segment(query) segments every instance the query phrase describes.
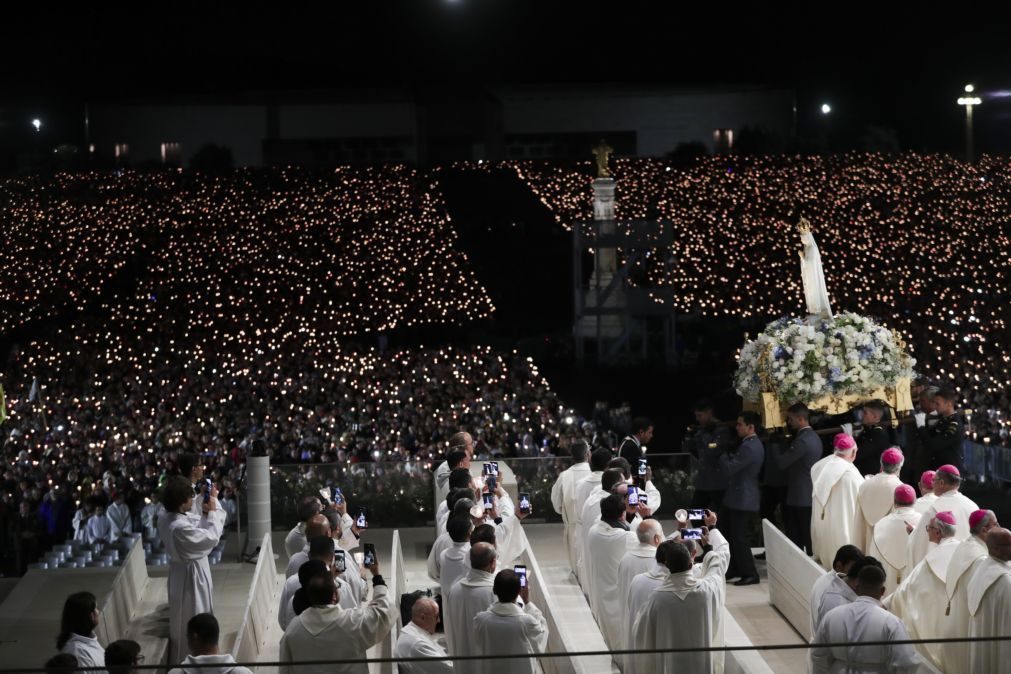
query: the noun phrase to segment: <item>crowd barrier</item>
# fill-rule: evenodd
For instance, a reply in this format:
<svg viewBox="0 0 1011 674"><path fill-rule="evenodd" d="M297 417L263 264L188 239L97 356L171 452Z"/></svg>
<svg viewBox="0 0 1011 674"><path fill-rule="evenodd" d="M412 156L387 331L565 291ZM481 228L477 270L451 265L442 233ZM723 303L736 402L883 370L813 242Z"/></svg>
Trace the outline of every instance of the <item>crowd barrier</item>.
<svg viewBox="0 0 1011 674"><path fill-rule="evenodd" d="M392 661L402 625L400 618L400 595L407 591L403 554L399 531L394 530L389 558L389 570L384 575L397 617L393 622L390 632L382 642L369 651L385 661L376 663L369 663L370 674L398 674L397 664Z"/></svg>
<svg viewBox="0 0 1011 674"><path fill-rule="evenodd" d="M277 591L278 581L270 533L263 536L242 620L232 650L232 655L238 662L255 662L263 651L272 628L276 629L278 600Z"/></svg>
<svg viewBox="0 0 1011 674"><path fill-rule="evenodd" d="M997 486L1007 486L1011 481L1011 449L1006 447L987 444L982 444L966 439L963 444L963 456L965 470L969 479L982 484L991 483L1005 483Z"/></svg>
<svg viewBox="0 0 1011 674"><path fill-rule="evenodd" d="M765 518L762 522L766 555L770 603L780 612L803 638L810 641L810 611L809 600L811 589L818 578L825 573L824 569L786 537L777 527Z"/></svg>

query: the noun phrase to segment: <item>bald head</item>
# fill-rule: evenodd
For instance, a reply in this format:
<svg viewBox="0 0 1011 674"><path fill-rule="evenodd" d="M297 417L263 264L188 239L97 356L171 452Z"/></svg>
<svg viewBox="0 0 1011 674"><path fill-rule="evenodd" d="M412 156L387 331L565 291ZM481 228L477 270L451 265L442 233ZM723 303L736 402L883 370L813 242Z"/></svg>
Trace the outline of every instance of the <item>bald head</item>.
<svg viewBox="0 0 1011 674"><path fill-rule="evenodd" d="M306 525L305 532L307 540L321 536L331 536L331 530L329 520L321 513L313 516L309 519Z"/></svg>
<svg viewBox="0 0 1011 674"><path fill-rule="evenodd" d="M990 555L996 559L1005 562L1011 561L1011 531L1005 528L996 527L990 530L987 535L986 540L987 548Z"/></svg>
<svg viewBox="0 0 1011 674"><path fill-rule="evenodd" d="M496 548L488 543L481 542L472 546L470 550L470 560L472 569L490 572L494 572L497 559L497 553Z"/></svg>
<svg viewBox="0 0 1011 674"><path fill-rule="evenodd" d="M663 541L664 536L662 527L658 521L654 519L646 519L641 522L637 528L636 533L638 541L642 544L657 547Z"/></svg>
<svg viewBox="0 0 1011 674"><path fill-rule="evenodd" d="M438 605L435 600L429 597L421 597L413 604L411 615L411 621L419 627L423 629L430 634L434 634L439 620L439 610Z"/></svg>

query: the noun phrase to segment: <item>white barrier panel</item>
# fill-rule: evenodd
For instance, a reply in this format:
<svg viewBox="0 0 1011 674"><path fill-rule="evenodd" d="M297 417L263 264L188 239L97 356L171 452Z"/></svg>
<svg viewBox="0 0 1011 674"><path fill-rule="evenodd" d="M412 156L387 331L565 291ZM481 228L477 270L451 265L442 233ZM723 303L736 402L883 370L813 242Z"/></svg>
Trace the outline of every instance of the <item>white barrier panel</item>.
<svg viewBox="0 0 1011 674"><path fill-rule="evenodd" d="M96 629L96 634L101 642L107 644L126 635L129 631L136 611L148 581L148 575L144 551L139 538L134 542L112 584L111 592L106 601L100 608L100 622Z"/></svg>
<svg viewBox="0 0 1011 674"><path fill-rule="evenodd" d="M826 573L824 569L800 549L770 522L763 519L763 527L768 575L768 582L770 601L805 639L810 640L810 616L809 597L813 585L819 577Z"/></svg>
<svg viewBox="0 0 1011 674"><path fill-rule="evenodd" d="M393 622L390 632L383 641L374 648L370 650L369 657L392 658L402 625L400 619L400 596L407 590L402 547L400 539L399 530L394 530L393 535L391 549L388 575L384 575L397 618ZM384 663L370 663L370 673L375 674L398 674L398 666L394 663L386 662Z"/></svg>
<svg viewBox="0 0 1011 674"><path fill-rule="evenodd" d="M272 625L276 625L278 597L276 595L277 577L270 533L263 536L259 554L243 616L231 653L237 662L254 662L258 660Z"/></svg>

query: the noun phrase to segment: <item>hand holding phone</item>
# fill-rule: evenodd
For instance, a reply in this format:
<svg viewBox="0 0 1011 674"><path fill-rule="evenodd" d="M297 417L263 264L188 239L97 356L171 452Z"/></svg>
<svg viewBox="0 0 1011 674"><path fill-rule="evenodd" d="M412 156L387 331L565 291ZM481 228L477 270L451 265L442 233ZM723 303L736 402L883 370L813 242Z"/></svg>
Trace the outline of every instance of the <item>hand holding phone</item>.
<svg viewBox="0 0 1011 674"><path fill-rule="evenodd" d="M363 530L368 528L368 524L366 514L366 509L362 506L358 511L355 521L355 525L359 530Z"/></svg>
<svg viewBox="0 0 1011 674"><path fill-rule="evenodd" d="M530 497L529 493L519 493L519 509L520 513L525 514L529 514L531 511L531 506Z"/></svg>
<svg viewBox="0 0 1011 674"><path fill-rule="evenodd" d="M701 541L703 536L703 532L701 528L688 528L686 529L680 529L680 535L682 540L697 540Z"/></svg>
<svg viewBox="0 0 1011 674"><path fill-rule="evenodd" d="M696 521L703 521L705 517L705 509L692 509L688 511L688 516L689 520Z"/></svg>
<svg viewBox="0 0 1011 674"><path fill-rule="evenodd" d="M370 570L374 575L378 575L378 563L377 556L374 544L366 543L364 546L364 551L362 565Z"/></svg>
<svg viewBox="0 0 1011 674"><path fill-rule="evenodd" d="M339 549L335 551L334 560L334 568L337 573L344 573L346 570L346 554L344 550Z"/></svg>
<svg viewBox="0 0 1011 674"><path fill-rule="evenodd" d="M513 570L517 575L519 577L521 589L528 587L528 576L527 567L524 565L515 565Z"/></svg>
<svg viewBox="0 0 1011 674"><path fill-rule="evenodd" d="M627 498L629 506L638 506L639 502L639 497L638 488L629 485L627 492Z"/></svg>

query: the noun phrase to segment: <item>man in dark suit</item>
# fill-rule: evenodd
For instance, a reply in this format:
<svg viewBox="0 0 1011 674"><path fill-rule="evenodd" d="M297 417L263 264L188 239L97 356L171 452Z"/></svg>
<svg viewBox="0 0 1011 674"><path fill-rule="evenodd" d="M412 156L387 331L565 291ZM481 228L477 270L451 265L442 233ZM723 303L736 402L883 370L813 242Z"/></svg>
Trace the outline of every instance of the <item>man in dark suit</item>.
<svg viewBox="0 0 1011 674"><path fill-rule="evenodd" d="M720 525L730 545L730 561L726 575L727 579L741 578L734 584L738 586L757 584L760 580L752 556L748 537L760 507L761 498L758 480L764 457L765 450L757 434L761 419L755 412L743 411L736 421L736 432L742 443L736 450L726 451L718 458L722 473L728 477L728 483L723 498L720 516Z"/></svg>
<svg viewBox="0 0 1011 674"><path fill-rule="evenodd" d="M883 452L896 444L892 435L881 423L884 415L885 407L880 401L874 400L863 405L862 429L855 435L848 424L843 424L843 430L855 436L857 442L858 450L854 464L862 476L878 474L880 467L880 459Z"/></svg>
<svg viewBox="0 0 1011 674"><path fill-rule="evenodd" d="M698 471L695 481L695 489L692 504L693 508L703 508L717 512L722 506L723 494L727 487L727 476L721 467L720 458L727 450L736 445L729 429L715 417L712 403L704 400L699 402L694 409L697 426L691 440L690 450L698 462Z"/></svg>
<svg viewBox="0 0 1011 674"><path fill-rule="evenodd" d="M928 465L932 467L948 464L956 466L961 472L964 468L963 453L963 441L964 435L962 423L955 411L957 396L953 390L941 387L934 395L934 402L939 418L936 424L931 427L927 425L925 413L919 412L914 415L917 427L917 434L928 461Z"/></svg>
<svg viewBox="0 0 1011 674"><path fill-rule="evenodd" d="M618 454L621 458L625 458L633 471L637 469L643 446L650 442L653 436L653 422L643 417L638 417L631 420L629 435L625 437L619 447Z"/></svg>
<svg viewBox="0 0 1011 674"><path fill-rule="evenodd" d="M775 462L780 471L786 472L787 484L787 491L784 515L787 536L800 548L809 554L813 552L810 534L813 486L810 468L822 457L823 448L821 440L809 424L810 412L804 403L797 403L787 409L787 424L795 433L793 441L787 450L775 450Z"/></svg>

